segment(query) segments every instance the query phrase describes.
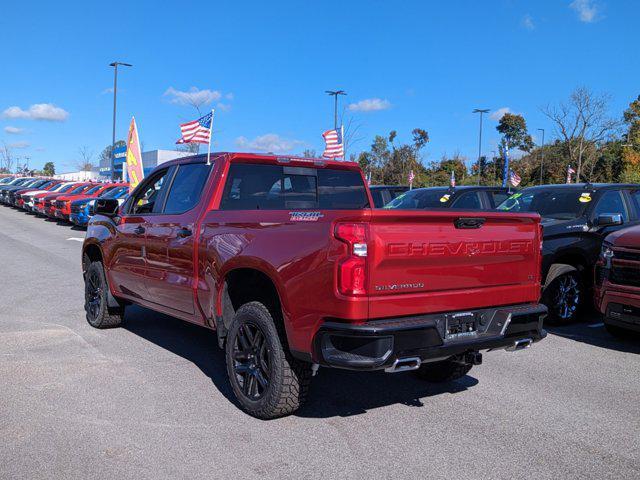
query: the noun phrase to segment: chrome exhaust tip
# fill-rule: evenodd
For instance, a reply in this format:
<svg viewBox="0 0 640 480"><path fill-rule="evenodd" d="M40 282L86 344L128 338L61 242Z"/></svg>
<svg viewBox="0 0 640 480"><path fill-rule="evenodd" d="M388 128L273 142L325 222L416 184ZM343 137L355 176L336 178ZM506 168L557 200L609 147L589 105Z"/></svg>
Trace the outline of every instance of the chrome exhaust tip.
<svg viewBox="0 0 640 480"><path fill-rule="evenodd" d="M385 369L385 373L397 373L399 372L415 370L419 368L421 364L421 359L418 357L407 357L405 358L399 358L395 360L393 364Z"/></svg>
<svg viewBox="0 0 640 480"><path fill-rule="evenodd" d="M505 349L507 351L513 352L525 349L529 347L533 342L534 341L530 338L526 338L524 339L520 339L515 341L513 345L510 346Z"/></svg>

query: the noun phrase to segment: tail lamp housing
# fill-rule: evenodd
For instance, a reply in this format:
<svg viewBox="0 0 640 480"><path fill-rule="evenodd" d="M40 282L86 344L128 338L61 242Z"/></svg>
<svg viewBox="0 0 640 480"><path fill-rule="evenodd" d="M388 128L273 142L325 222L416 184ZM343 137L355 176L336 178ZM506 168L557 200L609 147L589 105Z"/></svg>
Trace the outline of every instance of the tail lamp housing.
<svg viewBox="0 0 640 480"><path fill-rule="evenodd" d="M367 245L368 237L368 225L364 223L338 223L335 227L334 232L335 238L347 245L347 256L338 263L337 274L337 282L338 290L341 294L349 296L359 296L366 295L367 265L366 259L368 249Z"/></svg>

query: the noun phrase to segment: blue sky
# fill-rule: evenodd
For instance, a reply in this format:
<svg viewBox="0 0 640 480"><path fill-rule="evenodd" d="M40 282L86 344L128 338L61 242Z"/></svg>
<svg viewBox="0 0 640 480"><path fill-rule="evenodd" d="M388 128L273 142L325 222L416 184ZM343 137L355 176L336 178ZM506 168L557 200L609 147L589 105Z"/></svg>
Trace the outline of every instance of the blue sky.
<svg viewBox="0 0 640 480"><path fill-rule="evenodd" d="M29 156L32 168L54 160L59 171L72 169L79 159L78 148L86 145L97 154L111 141L113 71L108 64L116 59L134 64L119 76L118 137L124 137L130 117L135 114L145 150L172 148L179 135L178 124L196 117L194 108L180 103L193 89L216 108L214 150L272 150L300 152L306 147L322 152L322 131L333 126L333 104L323 91L340 88L349 92L342 104L360 130L354 151L368 148L374 135L396 130L400 141L409 140L412 128L425 128L431 136L425 161L458 151L472 160L477 154L478 117L470 112L474 108L504 109L525 115L531 132L544 127L552 138L552 127L538 108L564 99L579 85L612 95L611 114L618 116L640 92L640 61L636 28L640 5L636 0L454 1L449 2L349 0L338 1L132 2L34 2L26 0L5 5L0 16L0 35L3 71L0 77L0 141L12 146L15 156ZM489 154L498 141L495 120L486 119L484 149Z"/></svg>

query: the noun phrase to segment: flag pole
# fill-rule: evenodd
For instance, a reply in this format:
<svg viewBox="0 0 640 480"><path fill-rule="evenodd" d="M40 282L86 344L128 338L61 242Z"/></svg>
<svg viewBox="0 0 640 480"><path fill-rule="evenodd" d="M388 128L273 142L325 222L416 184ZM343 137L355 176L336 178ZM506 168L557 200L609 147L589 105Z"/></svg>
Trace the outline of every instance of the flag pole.
<svg viewBox="0 0 640 480"><path fill-rule="evenodd" d="M211 146L212 134L212 130L214 115L214 109L212 109L211 112L210 130L209 135L208 149L207 156L207 165L211 165L210 158Z"/></svg>
<svg viewBox="0 0 640 480"><path fill-rule="evenodd" d="M347 160L346 155L346 144L344 136L344 127L345 126L341 125L341 136L343 147L343 161L345 161Z"/></svg>

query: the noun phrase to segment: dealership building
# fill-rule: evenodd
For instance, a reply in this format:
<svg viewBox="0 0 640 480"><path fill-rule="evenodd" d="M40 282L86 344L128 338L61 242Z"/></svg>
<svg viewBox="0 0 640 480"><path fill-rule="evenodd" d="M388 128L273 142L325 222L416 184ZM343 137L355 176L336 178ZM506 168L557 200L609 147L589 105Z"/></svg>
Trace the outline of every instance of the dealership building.
<svg viewBox="0 0 640 480"><path fill-rule="evenodd" d="M163 163L174 159L192 155L192 153L172 150L151 150L153 151L142 152L142 161L145 174L147 174L157 166ZM123 171L123 165L126 160L126 147L122 147L114 150L115 156L114 166L116 179L122 179ZM99 166L98 178L102 180L107 180L112 178L112 176L110 160L102 161Z"/></svg>

